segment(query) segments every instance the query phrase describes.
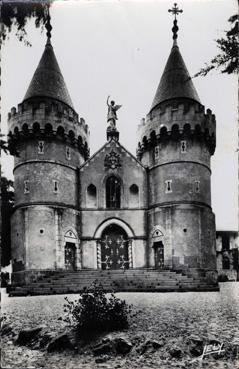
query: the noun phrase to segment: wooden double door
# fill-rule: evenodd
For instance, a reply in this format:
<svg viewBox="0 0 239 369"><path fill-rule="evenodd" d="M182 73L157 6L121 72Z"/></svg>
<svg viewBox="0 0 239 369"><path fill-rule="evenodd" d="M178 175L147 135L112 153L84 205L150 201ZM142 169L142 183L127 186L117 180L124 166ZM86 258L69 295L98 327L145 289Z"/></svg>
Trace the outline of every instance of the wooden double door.
<svg viewBox="0 0 239 369"><path fill-rule="evenodd" d="M103 270L110 269L129 269L129 262L128 247L129 243L126 232L120 227L116 225L109 225L105 230L102 235L100 243L101 243L101 265Z"/></svg>
<svg viewBox="0 0 239 369"><path fill-rule="evenodd" d="M75 270L76 260L76 248L75 244L70 242L66 242L65 247L65 269L68 270Z"/></svg>
<svg viewBox="0 0 239 369"><path fill-rule="evenodd" d="M157 241L159 242L154 242L153 246L154 250L155 262L155 268L158 269L163 269L164 265L164 246L162 241Z"/></svg>

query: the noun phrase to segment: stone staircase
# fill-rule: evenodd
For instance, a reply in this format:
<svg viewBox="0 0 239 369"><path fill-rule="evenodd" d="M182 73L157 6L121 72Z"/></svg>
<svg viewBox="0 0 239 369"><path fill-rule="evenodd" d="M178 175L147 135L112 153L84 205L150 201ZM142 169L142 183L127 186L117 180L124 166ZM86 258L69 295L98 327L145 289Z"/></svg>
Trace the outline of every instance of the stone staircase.
<svg viewBox="0 0 239 369"><path fill-rule="evenodd" d="M10 286L8 290L10 296L44 295L76 293L82 291L84 287L90 287L95 280L102 285L107 291L122 292L175 292L198 291L219 291L219 286L210 284L193 276L189 277L179 272L168 270L161 271L153 269L129 269L127 270L95 270L65 271L54 271L51 276L45 276L41 277L36 281L24 286Z"/></svg>

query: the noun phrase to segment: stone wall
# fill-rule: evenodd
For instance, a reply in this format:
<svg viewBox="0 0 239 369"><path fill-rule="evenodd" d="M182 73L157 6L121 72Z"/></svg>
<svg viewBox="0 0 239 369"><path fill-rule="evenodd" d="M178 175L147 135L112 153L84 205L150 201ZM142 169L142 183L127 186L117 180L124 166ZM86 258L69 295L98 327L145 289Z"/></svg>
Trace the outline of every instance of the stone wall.
<svg viewBox="0 0 239 369"><path fill-rule="evenodd" d="M105 187L106 181L109 176L114 175L120 179L121 185L121 208L129 209L132 208L143 208L147 207L147 177L145 168L129 153L119 144L113 140L109 143L108 143L80 168L80 187L81 209L83 210L89 207L87 204L87 187L92 184L96 187L97 195L97 209L106 209L106 202ZM119 155L119 164L113 169L105 166L105 159L112 151ZM135 201L131 201L130 188L134 184L138 185L139 193L138 205L135 204Z"/></svg>
<svg viewBox="0 0 239 369"><path fill-rule="evenodd" d="M81 251L81 246L79 240L79 212L72 209L39 205L18 209L14 213L12 219L12 236L11 234L12 244L13 274L23 270L30 271L32 275L34 270L38 271L62 269L65 269L65 236L68 231L72 231L76 237L75 243L76 249L76 269L82 268Z"/></svg>
<svg viewBox="0 0 239 369"><path fill-rule="evenodd" d="M18 206L22 204L37 204L41 203L62 204L69 206L76 207L78 202L77 193L77 174L75 170L71 168L58 165L54 163L35 162L31 162L16 168L15 173L15 178L14 182L17 189L15 193L15 206ZM25 186L24 181L28 181L28 191L23 190ZM55 189L55 181L57 181L57 192Z"/></svg>
<svg viewBox="0 0 239 369"><path fill-rule="evenodd" d="M81 209L82 249L82 262L83 268L95 268L99 267L99 261L97 261L97 243L100 238L103 231L109 224L117 224L125 230L132 245L133 267L144 267L147 265L146 256L146 242L147 226L146 211L148 198L147 189L147 176L145 168L129 153L116 141L109 142L87 162L80 168L80 188ZM119 178L121 186L121 196L120 207L115 209L106 208L106 180L111 174ZM113 152L115 153L119 160L115 168L110 167L105 164L106 157ZM96 189L96 198L94 203L87 198L87 190L90 185L94 185ZM138 186L138 194L134 195L130 189L132 185Z"/></svg>
<svg viewBox="0 0 239 369"><path fill-rule="evenodd" d="M216 267L215 262L216 258L215 247L215 241L214 216L210 209L198 206L190 205L176 205L161 207L150 210L149 215L149 262L150 266L154 267L154 254L153 245L155 241L154 236L154 229L157 228L162 234L160 239L164 245L164 265L169 267L178 268L184 266L191 268L207 268L212 269Z"/></svg>
<svg viewBox="0 0 239 369"><path fill-rule="evenodd" d="M149 196L149 207L165 203L192 202L204 203L206 205L210 206L211 202L210 177L210 173L207 168L196 163L174 163L155 167L150 170L149 177L149 185L150 189ZM171 190L167 191L167 181L171 181ZM199 180L199 189L195 188Z"/></svg>
<svg viewBox="0 0 239 369"><path fill-rule="evenodd" d="M84 161L81 153L77 149L73 147L67 142L56 141L47 137L39 137L32 138L27 140L27 144L25 141L20 141L18 145L19 157L15 157L15 167L20 166L18 165L27 161L38 161L43 162L48 161L56 163L63 166L71 167L75 169L81 165ZM39 154L39 143L42 143L44 146L44 152Z"/></svg>
<svg viewBox="0 0 239 369"><path fill-rule="evenodd" d="M196 162L205 166L210 170L210 154L205 143L186 137L176 140L161 141L150 147L148 155L145 158L145 154L142 158L142 164L147 165L151 168L155 166L163 165L168 163L183 162ZM182 141L185 145L185 151L182 151ZM160 154L156 155L155 153L156 146Z"/></svg>

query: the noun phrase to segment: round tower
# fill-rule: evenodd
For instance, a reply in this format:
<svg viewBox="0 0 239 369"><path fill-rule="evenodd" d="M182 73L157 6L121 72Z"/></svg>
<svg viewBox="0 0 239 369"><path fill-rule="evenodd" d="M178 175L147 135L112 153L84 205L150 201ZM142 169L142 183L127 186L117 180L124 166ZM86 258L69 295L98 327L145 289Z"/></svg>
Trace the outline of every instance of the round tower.
<svg viewBox="0 0 239 369"><path fill-rule="evenodd" d="M78 237L80 230L78 187L78 168L89 156L88 144L89 134L88 127L75 111L50 41L50 33L48 29L48 39L42 56L22 103L18 105L18 109L12 108L8 116L9 134L9 141L10 147L15 147L18 153L14 163L15 210L12 219L12 243L13 281L25 283L42 273L57 269L76 269L81 267Z"/></svg>
<svg viewBox="0 0 239 369"><path fill-rule="evenodd" d="M173 45L150 110L146 118L142 120L139 126L139 141L137 154L142 163L148 167L149 183L149 209L148 214L149 256L148 265L160 268L167 267L175 269L201 272L211 280L215 280L216 261L215 238L215 218L211 208L211 176L210 159L215 149L216 125L215 117L209 109L205 112L179 50L177 43L177 33L178 29L176 17L178 8L172 10L175 15L173 31Z"/></svg>

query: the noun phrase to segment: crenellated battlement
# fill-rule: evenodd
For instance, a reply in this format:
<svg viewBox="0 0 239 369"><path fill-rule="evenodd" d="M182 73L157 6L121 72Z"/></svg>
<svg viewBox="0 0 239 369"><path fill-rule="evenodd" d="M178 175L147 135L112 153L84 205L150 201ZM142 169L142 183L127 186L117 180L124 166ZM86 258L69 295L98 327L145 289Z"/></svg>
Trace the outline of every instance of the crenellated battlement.
<svg viewBox="0 0 239 369"><path fill-rule="evenodd" d="M76 147L83 152L85 158L88 158L89 154L88 146L90 133L88 127L83 118L79 118L76 112L64 104L53 101L49 99L43 99L45 100L27 101L18 105L18 110L14 106L8 115L9 143L16 144L17 142L35 138L49 139L53 139L65 141L69 144Z"/></svg>
<svg viewBox="0 0 239 369"><path fill-rule="evenodd" d="M172 105L165 105L153 110L153 111L146 116L146 119L142 119L138 127L139 147L139 152L142 152L151 145L155 145L159 141L166 141L170 139L176 140L190 137L201 139L205 138L212 155L215 151L216 139L216 120L210 109L205 110L204 106L197 104L191 104L179 103Z"/></svg>
<svg viewBox="0 0 239 369"><path fill-rule="evenodd" d="M86 141L89 135L89 131L88 126L83 118L79 118L78 114L72 109L63 103L44 98L44 100L37 99L37 100L26 101L18 105L18 110L14 107L11 108L11 112L8 113L8 119L9 131L13 132L15 127L18 127L20 131L20 129L23 124L28 124L29 127L35 123L33 122L37 122L41 125L48 123L52 124L53 130L57 130L59 125L63 125L67 132L67 128L74 129L76 134L80 134L84 136Z"/></svg>

